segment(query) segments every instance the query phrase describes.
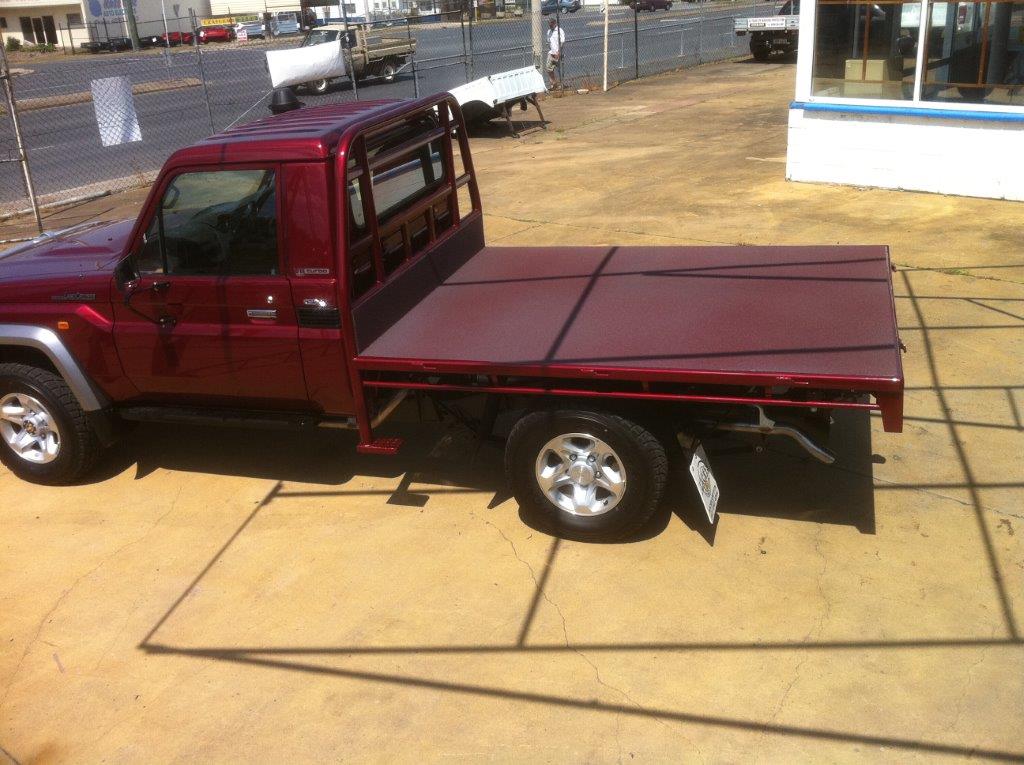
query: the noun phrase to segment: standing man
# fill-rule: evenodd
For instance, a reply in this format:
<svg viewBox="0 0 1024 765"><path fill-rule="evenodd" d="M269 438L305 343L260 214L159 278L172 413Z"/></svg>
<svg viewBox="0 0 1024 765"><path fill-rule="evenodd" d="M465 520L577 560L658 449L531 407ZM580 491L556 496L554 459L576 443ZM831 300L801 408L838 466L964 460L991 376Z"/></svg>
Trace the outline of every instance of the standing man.
<svg viewBox="0 0 1024 765"><path fill-rule="evenodd" d="M548 42L549 50L546 62L546 68L552 89L558 89L561 85L557 71L564 55L565 41L565 34L555 18L551 17L549 21Z"/></svg>

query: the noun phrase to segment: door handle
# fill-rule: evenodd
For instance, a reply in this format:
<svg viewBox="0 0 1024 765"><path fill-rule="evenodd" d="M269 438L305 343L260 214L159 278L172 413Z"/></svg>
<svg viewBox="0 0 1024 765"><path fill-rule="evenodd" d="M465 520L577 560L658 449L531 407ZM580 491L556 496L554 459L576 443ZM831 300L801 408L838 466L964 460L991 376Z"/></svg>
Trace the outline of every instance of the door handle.
<svg viewBox="0 0 1024 765"><path fill-rule="evenodd" d="M162 329L170 329L176 326L177 320L174 316L166 315L162 315L157 319L158 326Z"/></svg>
<svg viewBox="0 0 1024 765"><path fill-rule="evenodd" d="M276 319L278 315L277 309L247 309L246 313L248 318L253 319Z"/></svg>

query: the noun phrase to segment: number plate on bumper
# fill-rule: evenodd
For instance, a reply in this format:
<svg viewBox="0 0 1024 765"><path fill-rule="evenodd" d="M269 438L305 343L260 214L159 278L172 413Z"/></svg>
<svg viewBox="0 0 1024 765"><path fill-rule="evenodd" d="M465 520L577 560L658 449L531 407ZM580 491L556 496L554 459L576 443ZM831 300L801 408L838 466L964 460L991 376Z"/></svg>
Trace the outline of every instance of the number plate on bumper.
<svg viewBox="0 0 1024 765"><path fill-rule="evenodd" d="M717 482L710 468L703 446L698 443L692 457L689 468L690 472L705 508L706 513L710 523L714 524L720 495Z"/></svg>

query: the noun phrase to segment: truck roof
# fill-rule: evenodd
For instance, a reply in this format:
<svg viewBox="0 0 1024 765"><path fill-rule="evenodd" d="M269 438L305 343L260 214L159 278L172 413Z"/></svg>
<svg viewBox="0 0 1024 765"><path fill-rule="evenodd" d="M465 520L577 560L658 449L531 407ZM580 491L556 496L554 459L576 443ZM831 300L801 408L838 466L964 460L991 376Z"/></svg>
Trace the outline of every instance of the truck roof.
<svg viewBox="0 0 1024 765"><path fill-rule="evenodd" d="M261 119L220 132L175 152L167 162L166 166L231 162L256 162L325 159L332 154L345 131L359 123L376 120L395 110L396 104L411 105L417 103L388 100L368 100L304 108Z"/></svg>

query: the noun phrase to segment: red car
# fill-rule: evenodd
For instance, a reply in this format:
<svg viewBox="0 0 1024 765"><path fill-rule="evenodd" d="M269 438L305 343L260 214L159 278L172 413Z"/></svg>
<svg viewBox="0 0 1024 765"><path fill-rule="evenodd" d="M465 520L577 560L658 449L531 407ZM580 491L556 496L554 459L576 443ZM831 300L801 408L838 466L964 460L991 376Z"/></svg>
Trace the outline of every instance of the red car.
<svg viewBox="0 0 1024 765"><path fill-rule="evenodd" d="M188 45L193 43L194 37L193 33L189 32L172 32L159 36L160 44L165 45L176 46L182 44Z"/></svg>
<svg viewBox="0 0 1024 765"><path fill-rule="evenodd" d="M223 26L209 26L201 28L198 34L200 43L217 42L229 42L236 39L235 31L231 27Z"/></svg>

